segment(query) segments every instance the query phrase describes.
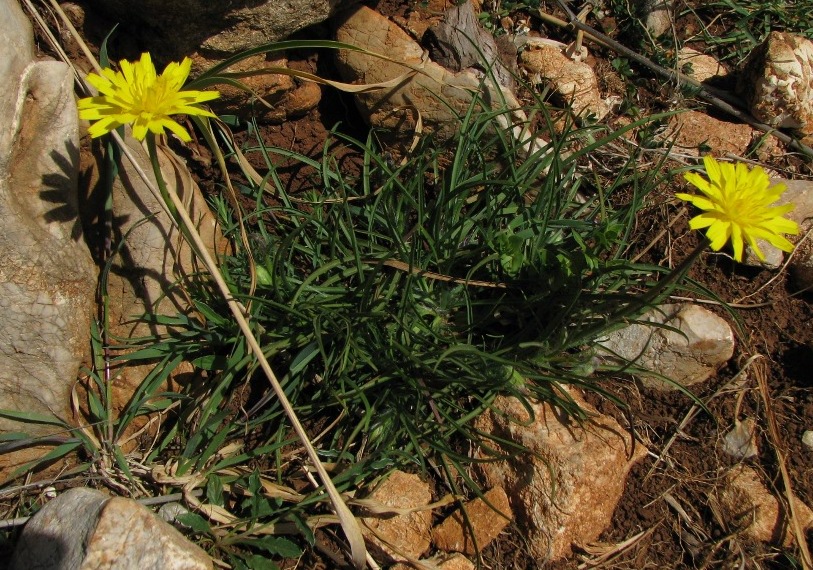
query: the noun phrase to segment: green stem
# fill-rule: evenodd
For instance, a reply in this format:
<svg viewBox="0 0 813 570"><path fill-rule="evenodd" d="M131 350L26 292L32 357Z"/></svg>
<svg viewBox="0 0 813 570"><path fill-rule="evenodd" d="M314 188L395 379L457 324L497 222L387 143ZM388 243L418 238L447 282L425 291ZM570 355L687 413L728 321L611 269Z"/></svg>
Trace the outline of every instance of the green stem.
<svg viewBox="0 0 813 570"><path fill-rule="evenodd" d="M162 174L158 157L154 134L148 131L146 138L148 152L158 188L162 198L171 216L179 228L183 231L183 226L180 222L178 211L171 198Z"/></svg>

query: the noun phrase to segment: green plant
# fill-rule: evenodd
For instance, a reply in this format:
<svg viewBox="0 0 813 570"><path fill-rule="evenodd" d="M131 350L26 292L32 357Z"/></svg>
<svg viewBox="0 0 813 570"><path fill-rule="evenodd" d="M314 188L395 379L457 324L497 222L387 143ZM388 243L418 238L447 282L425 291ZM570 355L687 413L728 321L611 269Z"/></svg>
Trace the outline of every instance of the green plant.
<svg viewBox="0 0 813 570"><path fill-rule="evenodd" d="M593 349L596 339L656 303L666 290L642 297L658 269L626 262L623 256L634 217L647 192L660 181L660 168L637 173L635 153L619 165L618 176L608 181L587 174L583 161L647 120L613 133L602 127L568 128L564 135L531 154L499 124L505 109L483 111L472 105L450 147L426 138L404 163L395 166L371 141L358 141L334 131L319 160L264 144L258 133L240 152L264 159L267 173L239 189L257 204L244 220L252 238L221 265L230 289L250 310L251 320L269 361L283 373L280 380L300 419L318 435L320 457L336 465L334 482L340 491L355 489L400 466L467 475L468 446L474 443L488 449L497 436L478 432L472 422L500 394L550 402L578 418L582 413L561 387L571 383L601 392ZM298 466L289 462L290 430L278 402L262 389L238 410L229 403L252 377L256 367L224 306L206 286L188 289L197 311L172 322L186 334L152 339L144 350L163 359L185 353L210 379L193 395L194 404L183 406L145 461L158 462L176 440L184 443L177 459L177 475L195 474L206 481L237 465L254 465L278 484L301 478ZM263 513L263 525L291 525L291 518L319 512L316 494ZM310 169L313 190L290 196L277 164L293 162ZM336 140L359 151L360 174L347 175L331 151ZM217 198L214 205L234 239L239 229L225 200ZM222 450L244 441L251 443L232 456L223 456ZM251 296L251 258L257 266L258 286ZM454 478L447 477L450 492L460 493Z"/></svg>
<svg viewBox="0 0 813 570"><path fill-rule="evenodd" d="M790 0L719 0L712 2L695 5L689 4L687 11L695 16L702 27L697 39L701 39L718 50L721 54L722 59L734 59L739 63L772 31L784 31L799 34L813 40L813 15L807 2ZM687 42L695 38L687 38Z"/></svg>
<svg viewBox="0 0 813 570"><path fill-rule="evenodd" d="M627 262L625 253L636 214L646 196L663 178L662 162L643 172L636 168L640 150L628 147L610 177L595 174L589 162L651 119L642 119L614 133L606 127L568 125L550 143L530 151L504 124L513 122L512 109L492 108L476 97L450 144L427 137L398 165L374 144L374 135L361 142L334 130L319 159L267 145L254 125L248 130L252 141L240 149L226 130L215 131L207 121L195 122L218 157L217 139L244 172L242 185L226 181L256 205L248 214L232 209L234 201L216 195L211 201L236 249L206 276L182 283L192 304L188 313L152 318L170 331L163 335L115 342L94 329L94 367L89 371L88 426L57 425L67 436L46 460L80 449L87 457L82 469L96 468L143 491L181 487L194 511L179 519L213 553L236 567L271 567L271 557L295 556L296 546L275 534L299 534L310 543L328 508L325 495L303 466L292 420L302 422L317 445L318 458L332 465L332 486L349 493L402 466L438 474L453 494L479 490L468 474L471 445L512 447L497 435L478 432L473 422L500 395L548 402L579 419L584 415L563 388L568 383L601 392L600 374L616 370L594 358L595 340L656 304L676 281L654 282L660 268ZM152 363L155 367L120 415L113 416L107 349L122 353L111 364ZM163 423L152 445L136 458L123 454L120 441L137 416L163 411ZM192 362L204 379L177 393L161 393L163 383L182 360ZM294 196L288 192L281 163L295 163L310 171L310 189ZM263 358L279 372L279 390L293 405L293 415L262 381ZM239 76L222 75L226 63L185 86L203 88L220 81L239 86ZM331 150L337 141L358 156L358 174L348 174ZM159 188L173 216L181 210L159 176ZM246 167L245 155L265 162L262 176ZM557 132L538 100L534 106L551 133ZM237 326L235 301L248 319ZM198 486L206 490L202 502L191 492ZM157 141L145 132L152 157ZM220 279L229 299L214 285Z"/></svg>

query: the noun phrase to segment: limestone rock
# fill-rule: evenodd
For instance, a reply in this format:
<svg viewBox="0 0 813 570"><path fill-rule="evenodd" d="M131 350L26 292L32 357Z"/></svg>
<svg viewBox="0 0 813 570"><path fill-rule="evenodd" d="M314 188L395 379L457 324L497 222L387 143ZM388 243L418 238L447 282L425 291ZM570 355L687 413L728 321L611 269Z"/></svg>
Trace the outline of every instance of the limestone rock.
<svg viewBox="0 0 813 570"><path fill-rule="evenodd" d="M445 12L443 20L432 26L423 34L422 43L428 46L432 60L455 72L474 67L494 73L500 85L513 89L516 64L515 51L514 52L513 66L508 66L500 59L500 51L493 35L482 27L470 1L455 5Z"/></svg>
<svg viewBox="0 0 813 570"><path fill-rule="evenodd" d="M169 2L162 0L89 0L92 6L115 21L126 23L135 32L140 32L146 49L172 59L198 51L212 55L224 56L286 38L302 28L323 22L347 0L288 0L281 2L274 0L239 0L228 2L213 2L209 0L176 0Z"/></svg>
<svg viewBox="0 0 813 570"><path fill-rule="evenodd" d="M785 236L793 243L799 243L801 239L813 226L813 182L805 180L787 180L779 178L773 178L770 184L785 184L786 190L775 205L791 203L796 207L784 216L795 221L800 225L800 234L796 236ZM808 239L799 244L789 267L792 276L798 289L813 287L813 247ZM758 244L767 261L760 260L747 246L744 264L777 268L781 267L785 255L782 251L763 240L758 240Z"/></svg>
<svg viewBox="0 0 813 570"><path fill-rule="evenodd" d="M683 386L689 386L706 380L732 357L735 343L733 332L725 320L702 307L690 304L666 304L645 314L639 321L656 325L665 325L676 330L643 324L632 324L614 332L599 342L603 356L612 359L616 357L627 360L635 360L635 365L665 376ZM672 385L660 379L644 375L641 379L649 386L661 389L672 389Z"/></svg>
<svg viewBox="0 0 813 570"><path fill-rule="evenodd" d="M487 88L481 89L483 81L473 72L465 70L455 74L434 62L425 59L421 46L396 25L374 10L362 6L345 15L337 25L336 39L392 58L406 65L401 65L355 51L339 50L337 66L344 81L367 84L389 81L403 75L412 68L418 70L395 87L357 94L356 101L362 116L371 125L398 133L410 138L414 134L419 113L426 133L434 132L441 138L449 138L456 132L459 122L457 118L465 113L473 101L473 93L479 93L485 101L497 105L505 100L507 108L518 108L519 104L509 91L496 88L486 79Z"/></svg>
<svg viewBox="0 0 813 570"><path fill-rule="evenodd" d="M721 442L722 450L729 455L740 460L755 457L758 453L756 441L756 426L755 421L751 418L746 418L743 422L735 421L734 426L726 433Z"/></svg>
<svg viewBox="0 0 813 570"><path fill-rule="evenodd" d="M96 281L96 269L82 237L82 227L78 219L78 123L71 72L63 62L35 60L32 27L15 0L0 0L0 71L4 80L0 89L0 257L0 408L67 418L69 414L69 395L87 351L91 320L93 316ZM19 430L35 434L52 433L52 425L20 424L0 418L0 431Z"/></svg>
<svg viewBox="0 0 813 570"><path fill-rule="evenodd" d="M404 561L406 556L417 559L429 549L432 514L430 510L417 510L417 511L394 516L383 515L379 516L369 516L362 518L362 531L371 550L392 561ZM429 486L416 475L395 471L366 498L387 507L399 509L416 509L427 506L431 502L432 496Z"/></svg>
<svg viewBox="0 0 813 570"><path fill-rule="evenodd" d="M47 568L55 570L141 570L147 568L158 568L170 570L207 570L213 567L211 560L205 552L190 542L171 526L154 516L149 510L132 500L118 497L111 499L103 493L90 489L78 488L69 490L47 504L28 522L21 535L10 564L10 570L27 570L33 568Z"/></svg>
<svg viewBox="0 0 813 570"><path fill-rule="evenodd" d="M803 433L802 440L803 445L809 450L813 452L813 430L807 430Z"/></svg>
<svg viewBox="0 0 813 570"><path fill-rule="evenodd" d="M789 33L770 32L762 44L752 52L745 64L738 89L749 102L751 112L757 119L774 127L797 129L803 137L813 136L813 41Z"/></svg>
<svg viewBox="0 0 813 570"><path fill-rule="evenodd" d="M674 0L636 0L635 3L639 8L639 13L647 31L655 38L671 31L673 23Z"/></svg>
<svg viewBox="0 0 813 570"><path fill-rule="evenodd" d="M557 559L570 555L572 543L584 544L596 540L609 524L622 493L629 470L647 452L642 445L633 445L624 429L612 418L601 415L574 392L570 394L592 418L583 426L565 418L548 404L532 404L534 419L529 423L528 413L517 399L499 397L493 404L494 411L487 412L475 421L476 428L524 446L530 451L507 460L483 463L481 469L488 485L501 486L505 489L519 528L523 529L531 555L540 561ZM484 459L487 455L481 451L477 456Z"/></svg>
<svg viewBox="0 0 813 570"><path fill-rule="evenodd" d="M776 497L772 495L762 482L758 473L749 466L741 465L732 469L726 476L725 487L721 490L719 498L726 519L743 528L746 536L759 541L787 546L793 541L793 534L788 525L789 519L787 514ZM813 511L797 498L794 507L803 529L813 529Z"/></svg>
<svg viewBox="0 0 813 570"><path fill-rule="evenodd" d="M591 66L581 61L574 61L563 52L564 46L541 38L528 38L525 49L520 55L520 65L527 72L532 83L546 83L571 107L575 115L593 115L597 121L603 119L610 111L610 104L601 97L596 76Z"/></svg>
<svg viewBox="0 0 813 570"><path fill-rule="evenodd" d="M700 82L705 82L716 77L723 77L727 75L727 71L715 58L688 47L682 47L678 53L678 65L682 72Z"/></svg>
<svg viewBox="0 0 813 570"><path fill-rule="evenodd" d="M465 519L461 511L456 511L450 515L439 525L432 530L433 541L436 547L445 551L461 552L471 556L483 549L502 532L512 519L512 514L507 495L501 487L495 487L484 494L484 500L478 497L466 503L464 507L466 514Z"/></svg>
<svg viewBox="0 0 813 570"><path fill-rule="evenodd" d="M675 148L683 152L690 153L696 156L707 153L707 147L717 156L731 153L738 155L744 155L752 140L754 131L749 125L721 120L710 116L702 112L689 110L675 115L669 119L669 136L675 135Z"/></svg>
<svg viewBox="0 0 813 570"><path fill-rule="evenodd" d="M113 338L125 339L166 333L166 328L144 320L144 314L173 316L188 311L187 299L178 285L179 279L191 279L203 269L196 259L189 244L182 239L158 200L149 190L128 159L123 159L113 189L113 232L122 239L107 281L110 333ZM220 229L200 190L183 162L169 149L159 146L158 151L162 174L168 186L174 187L185 204L203 239L213 253L224 250L225 246ZM119 410L126 404L153 366L148 364L139 366L131 365L114 369L117 379L112 388L115 409ZM127 136L125 142L142 166L151 164L146 149L137 141ZM98 178L98 156L89 156L85 165L88 179ZM99 224L91 217L104 209L90 205L85 212L87 227ZM154 182L153 170L146 166L149 177Z"/></svg>

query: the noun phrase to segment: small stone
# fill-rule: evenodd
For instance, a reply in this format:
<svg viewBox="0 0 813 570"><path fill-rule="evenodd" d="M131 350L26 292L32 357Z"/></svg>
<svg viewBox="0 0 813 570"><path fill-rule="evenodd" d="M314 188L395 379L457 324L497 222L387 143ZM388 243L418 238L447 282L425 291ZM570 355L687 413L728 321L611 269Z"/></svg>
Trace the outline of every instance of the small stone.
<svg viewBox="0 0 813 570"><path fill-rule="evenodd" d="M158 515L161 519L170 524L177 524L177 518L189 512L189 510L178 502L170 502L172 503L167 503L161 506L158 512Z"/></svg>
<svg viewBox="0 0 813 570"><path fill-rule="evenodd" d="M751 142L754 132L750 125L720 120L698 111L690 111L678 113L669 120L669 132L674 134L676 147L698 156L707 153L709 148L716 155L724 155L730 153L741 156L745 154Z"/></svg>
<svg viewBox="0 0 813 570"><path fill-rule="evenodd" d="M749 418L742 422L736 421L734 427L724 436L722 446L723 451L736 458L741 460L756 456L758 453L755 438L755 423L753 419Z"/></svg>
<svg viewBox="0 0 813 570"><path fill-rule="evenodd" d="M406 556L417 559L428 550L430 545L430 534L432 514L430 510L419 510L406 514L394 516L370 516L362 518L362 531L372 551L391 561L406 561ZM366 498L382 505L399 509L416 509L427 506L431 502L432 496L429 486L416 475L395 471Z"/></svg>
<svg viewBox="0 0 813 570"><path fill-rule="evenodd" d="M726 476L726 483L719 496L724 515L731 524L744 529L745 536L761 542L788 546L793 540L793 534L789 528L787 514L779 502L764 485L758 473L749 466L741 465L732 469ZM813 511L796 497L794 507L802 528L807 529L813 527Z"/></svg>
<svg viewBox="0 0 813 570"><path fill-rule="evenodd" d="M599 355L605 359L634 361L636 366L662 375L685 387L707 380L721 366L732 357L735 343L733 331L726 321L703 307L690 304L665 304L643 315L639 320L653 325L632 324L614 332L598 343L602 348ZM674 389L674 385L656 377L643 374L639 377L647 386L665 390ZM666 325L676 330L661 327L656 325Z"/></svg>
<svg viewBox="0 0 813 570"><path fill-rule="evenodd" d="M647 30L653 37L658 37L672 30L673 22L674 0L635 0L639 7L641 16Z"/></svg>
<svg viewBox="0 0 813 570"><path fill-rule="evenodd" d="M801 441L802 441L803 445L807 447L811 451L813 451L813 430L808 430L803 433Z"/></svg>
<svg viewBox="0 0 813 570"><path fill-rule="evenodd" d="M56 570L92 569L97 570L142 570L146 568L158 568L170 570L212 570L212 561L204 551L189 541L174 528L161 520L143 506L130 499L109 496L96 490L76 488L67 491L45 505L25 526L9 566L10 570L27 570L33 568L45 568Z"/></svg>
<svg viewBox="0 0 813 570"><path fill-rule="evenodd" d="M502 487L495 487L484 494L484 498L476 498L466 503L464 507L468 520L469 527L463 514L460 510L454 512L432 531L433 541L436 547L447 552L460 552L470 555L474 555L485 547L498 536L509 523L512 518L512 514L507 495Z"/></svg>
<svg viewBox="0 0 813 570"><path fill-rule="evenodd" d="M687 75L700 82L704 82L715 77L722 77L727 75L727 71L715 58L688 47L682 47L678 54L678 65L682 72Z"/></svg>
<svg viewBox="0 0 813 570"><path fill-rule="evenodd" d="M529 37L524 50L520 53L520 62L523 69L527 72L532 83L546 83L570 106L575 115L591 115L597 120L603 119L610 112L610 104L601 97L596 76L591 66L582 61L575 61L563 52L565 46L547 39Z"/></svg>

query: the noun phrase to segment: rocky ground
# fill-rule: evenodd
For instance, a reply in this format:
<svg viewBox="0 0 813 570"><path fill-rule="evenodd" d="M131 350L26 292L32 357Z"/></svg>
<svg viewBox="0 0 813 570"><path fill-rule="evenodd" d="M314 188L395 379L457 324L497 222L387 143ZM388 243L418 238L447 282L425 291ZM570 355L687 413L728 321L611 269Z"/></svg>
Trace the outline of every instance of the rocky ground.
<svg viewBox="0 0 813 570"><path fill-rule="evenodd" d="M580 542L576 533L560 560L544 563L545 554L529 543L530 524L521 518L493 530L494 515L484 510L481 561L485 568L804 568L797 540L801 534L813 548L813 375L813 295L781 259L774 268L736 263L726 254L707 252L694 265L689 276L710 291L700 302L689 292L674 303L692 302L725 321L733 332L733 350L711 374L689 388L708 409L702 410L685 394L629 378L617 378L602 386L630 406L626 410L595 394L585 394L585 402L622 433L614 456L599 460L584 437L563 438L565 451L584 458L580 478L596 477L596 485L575 497L572 507L586 513L603 504L606 495L616 488L621 499L609 507L611 522L590 544ZM745 157L768 168L773 175L813 184L811 159L702 100L636 62L619 62L619 52L585 38L586 57L565 60L573 74L558 82L556 104L573 97L574 106L619 129L637 116L678 109L693 109L658 124L660 140L673 140L671 162L681 167L707 151L726 158ZM285 77L262 85L278 104L260 129L266 143L318 157L333 126L361 140L366 136L368 122L377 118L349 95ZM689 214L672 196L686 186L678 179L658 189L639 218L631 254L651 263L675 267L694 250L700 238L688 229ZM552 39L569 45L577 34L519 3L510 3L515 8L488 20L503 39L494 44L500 62L523 79L557 74L543 68L555 57L538 55L561 49L532 41L520 54L506 38L521 34ZM454 3L442 0L424 2L384 0L363 3L404 31L404 42L420 40ZM732 91L745 75L737 60L704 59L684 52L697 79L709 77L715 86ZM680 44L719 58L720 50L704 41L690 12L700 7L691 2L680 5L666 21ZM286 55L286 66L332 79L351 81L325 50L291 50ZM205 148L194 144L178 151L189 163L204 193L215 191L219 179L207 160ZM66 5L90 43L98 46L110 22L82 4ZM335 542L327 535L321 537L321 547L283 565L287 568L333 568ZM630 44L609 5L599 20L593 13L586 22L619 42ZM386 500L402 500L407 488L421 505L434 500L432 484L408 479ZM110 48L122 57L132 57L144 47L143 31L117 36ZM441 550L462 551L451 521L435 525L433 544ZM301 30L296 37L332 37L336 21ZM288 172L292 190L307 191L307 171ZM463 80L440 67L436 81L446 85ZM567 18L555 3L542 3L541 9L554 18ZM383 46L393 58L421 57L421 52L399 54L387 42ZM358 156L339 150L349 169L359 168ZM417 524L433 525L445 517L438 515L418 518ZM512 90L519 103L530 101L524 86ZM481 9L499 13L499 3L482 2ZM495 504L507 504L507 497L489 496ZM653 148L653 162L666 147ZM242 109L239 99L226 111ZM431 110L424 113L429 122L436 119ZM713 299L729 302L732 312ZM428 546L414 549L416 559ZM68 48L80 60L75 44ZM468 505L478 514L481 504ZM449 516L452 507L437 511Z"/></svg>

